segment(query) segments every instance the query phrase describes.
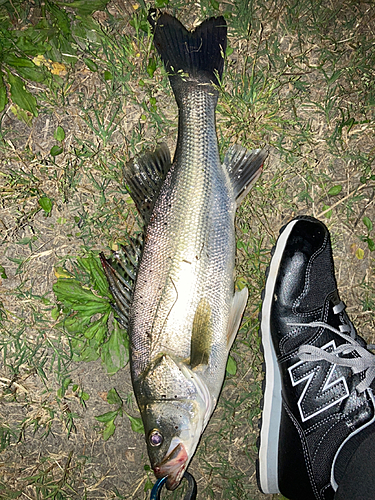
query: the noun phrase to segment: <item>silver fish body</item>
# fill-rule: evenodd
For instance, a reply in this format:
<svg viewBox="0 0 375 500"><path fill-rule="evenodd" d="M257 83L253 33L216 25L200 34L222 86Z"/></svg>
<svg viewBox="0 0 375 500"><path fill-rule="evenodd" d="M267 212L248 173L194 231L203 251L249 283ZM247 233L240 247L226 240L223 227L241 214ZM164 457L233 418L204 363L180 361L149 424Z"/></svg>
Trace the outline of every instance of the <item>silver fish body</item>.
<svg viewBox="0 0 375 500"><path fill-rule="evenodd" d="M128 326L131 344L131 370L134 390L143 420L150 461L157 477L168 476L167 488L174 489L179 483L194 453L202 433L216 405L222 385L229 351L238 329L247 300L247 288L234 293L235 238L234 221L236 208L260 173L266 152L257 150L248 152L240 146L231 147L221 164L215 126L215 110L218 98L216 73L221 75L226 44L226 26L223 18L210 18L190 34L173 16L164 14L156 20L151 20L154 26L154 42L168 71L179 109L179 127L176 151L172 165L166 146L135 159L128 165L127 184L145 223L145 235L129 310L123 297L124 285L120 283L118 273L105 261L104 266L120 313Z"/></svg>
<svg viewBox="0 0 375 500"><path fill-rule="evenodd" d="M236 205L228 174L220 161L215 130L214 115L217 97L214 93L197 87L188 92L182 110L183 131L176 157L162 187L146 231L143 255L139 266L130 317L130 324L132 343L132 367L133 381L142 376L152 359L163 353L185 360L190 358L192 325L198 306L202 300L206 300L211 309L212 337L212 352L207 367L207 383L211 392L217 393L217 370L221 373L225 367L227 355L227 326L233 299L233 282L235 249L234 220Z"/></svg>

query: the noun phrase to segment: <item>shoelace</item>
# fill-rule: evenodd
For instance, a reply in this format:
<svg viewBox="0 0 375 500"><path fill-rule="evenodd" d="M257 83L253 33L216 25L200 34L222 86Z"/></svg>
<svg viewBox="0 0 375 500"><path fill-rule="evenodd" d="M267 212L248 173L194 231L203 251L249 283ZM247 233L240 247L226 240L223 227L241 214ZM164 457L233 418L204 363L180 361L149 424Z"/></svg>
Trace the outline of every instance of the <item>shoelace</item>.
<svg viewBox="0 0 375 500"><path fill-rule="evenodd" d="M348 324L343 324L339 326L339 330L324 322L319 321L315 321L308 323L288 323L289 326L320 327L330 330L343 338L348 343L340 345L332 351L329 352L319 347L311 345L302 345L299 349L299 356L302 361L314 361L325 360L333 364L350 367L354 374L362 372L366 372L365 377L356 388L357 392L362 393L370 386L375 377L375 355L371 353L368 349L375 349L375 345L368 344L366 348L361 346L355 339L355 331L353 326L348 319ZM333 309L334 314L340 314L345 308L345 304L341 301ZM351 354L355 357L345 358L341 357L340 355L347 355Z"/></svg>

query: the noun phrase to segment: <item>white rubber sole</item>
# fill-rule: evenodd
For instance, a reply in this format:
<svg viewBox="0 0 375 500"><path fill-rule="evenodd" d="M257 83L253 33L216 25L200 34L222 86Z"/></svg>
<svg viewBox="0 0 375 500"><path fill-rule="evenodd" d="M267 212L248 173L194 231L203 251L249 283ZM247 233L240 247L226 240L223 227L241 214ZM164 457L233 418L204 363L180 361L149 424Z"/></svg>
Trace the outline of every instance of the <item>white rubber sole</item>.
<svg viewBox="0 0 375 500"><path fill-rule="evenodd" d="M298 220L294 220L289 223L279 237L276 244L275 251L270 264L264 295L261 314L261 336L263 348L265 367L265 387L263 397L263 403L262 420L260 434L259 461L259 470L258 479L261 490L266 494L273 494L280 493L278 483L278 451L282 401L281 396L281 378L276 355L272 340L271 333L270 316L275 284L286 243L293 228Z"/></svg>

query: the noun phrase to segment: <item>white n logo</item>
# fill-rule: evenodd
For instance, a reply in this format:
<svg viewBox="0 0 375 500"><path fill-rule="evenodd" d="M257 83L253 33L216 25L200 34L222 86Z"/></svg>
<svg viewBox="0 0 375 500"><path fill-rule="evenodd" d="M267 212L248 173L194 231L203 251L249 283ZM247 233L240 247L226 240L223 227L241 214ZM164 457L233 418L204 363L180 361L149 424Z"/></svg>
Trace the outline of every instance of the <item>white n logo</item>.
<svg viewBox="0 0 375 500"><path fill-rule="evenodd" d="M312 418L320 413L337 404L349 396L349 392L345 378L342 376L337 378L336 369L336 365L322 359L318 365L315 361L312 366L312 363L308 361L301 361L288 368L293 387L304 382L306 383L298 401L298 406L303 423ZM331 353L337 346L333 340L321 348Z"/></svg>

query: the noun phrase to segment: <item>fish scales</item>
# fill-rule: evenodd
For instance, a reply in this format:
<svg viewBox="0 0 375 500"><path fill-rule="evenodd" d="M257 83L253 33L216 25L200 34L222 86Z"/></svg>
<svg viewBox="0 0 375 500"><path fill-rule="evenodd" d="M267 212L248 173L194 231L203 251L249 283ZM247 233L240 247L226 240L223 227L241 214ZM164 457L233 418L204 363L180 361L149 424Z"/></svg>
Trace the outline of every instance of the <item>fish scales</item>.
<svg viewBox="0 0 375 500"><path fill-rule="evenodd" d="M220 161L215 130L214 114L217 97L208 91L191 89L186 95L187 106L183 111L182 120L184 124L180 150L176 151L176 159L166 179L157 201L147 230L142 262L138 271L130 321L132 336L132 363L133 377L137 378L143 373L151 358L161 352L170 352L182 359L190 357L190 349L192 324L197 306L203 296L209 300L212 310L214 333L213 355L209 365L216 364L215 356L226 357L226 330L233 290L234 256L235 249L234 224L235 204L229 178Z"/></svg>
<svg viewBox="0 0 375 500"><path fill-rule="evenodd" d="M235 337L247 302L247 289L234 292L235 235L234 222L236 209L260 174L267 152L263 150L248 151L241 146L231 146L221 164L215 126L215 113L218 97L217 85L223 71L223 57L226 47L226 24L223 17L207 19L191 33L175 18L167 14L148 17L154 31L154 43L165 65L179 110L178 138L173 163L166 145L162 145L154 152L145 153L131 161L124 173L129 190L144 222L144 242L136 272L131 301L127 301L128 287L119 276L121 266L129 275L130 262L134 262L134 248L128 256L126 248L116 253L112 263L101 256L103 266L116 302L116 311L123 325L128 325L131 346L130 361L134 393L142 416L149 458L156 477L167 477L166 485L168 489L176 488L189 464L217 402L223 382L228 354Z"/></svg>

